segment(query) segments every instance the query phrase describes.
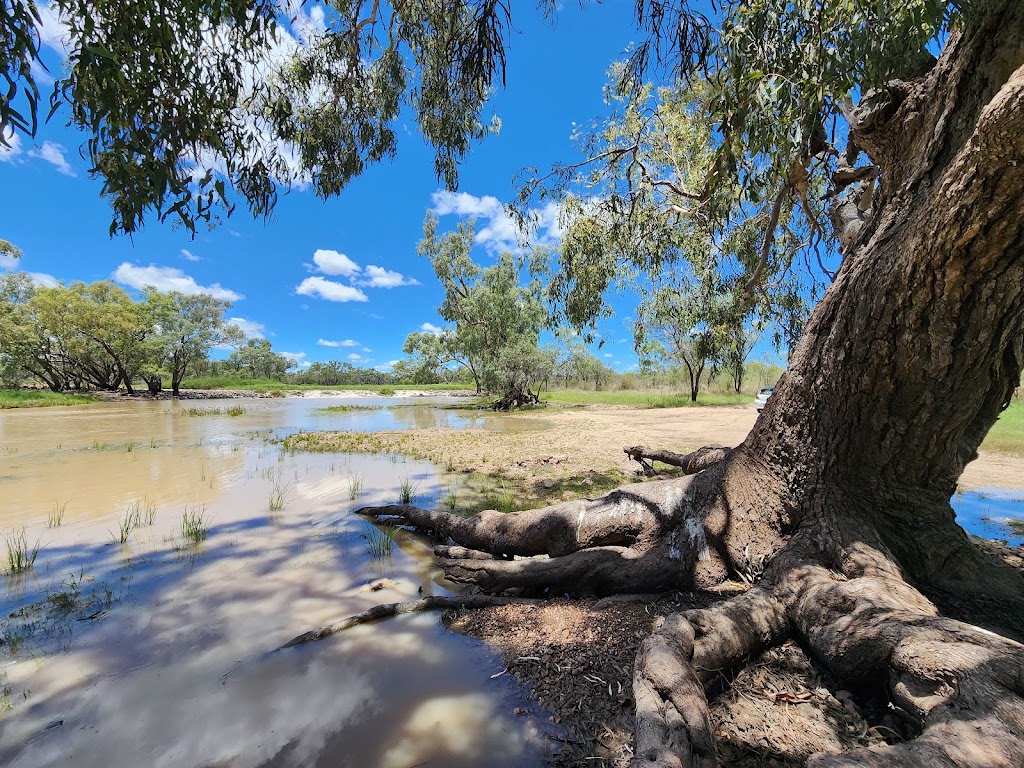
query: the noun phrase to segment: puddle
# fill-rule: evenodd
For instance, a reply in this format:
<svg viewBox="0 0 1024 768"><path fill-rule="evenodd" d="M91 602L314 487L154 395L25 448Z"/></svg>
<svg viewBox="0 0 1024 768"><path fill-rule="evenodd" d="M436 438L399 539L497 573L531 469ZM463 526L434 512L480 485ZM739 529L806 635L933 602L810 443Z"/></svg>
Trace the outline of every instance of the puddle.
<svg viewBox="0 0 1024 768"><path fill-rule="evenodd" d="M0 532L8 535L24 526L27 542L41 547L33 569L19 578L0 576L0 764L11 766L263 766L540 766L551 742L543 736L544 716L515 716L514 709L530 705L508 676L491 679L503 667L486 646L444 630L436 614L407 616L353 629L332 640L279 653L269 652L301 632L377 604L448 592L424 540L400 530L391 544L380 530L349 513L356 506L397 501L402 481L415 483L418 503L432 504L448 490L429 463L387 456L287 453L266 438L305 428L418 428L422 424L495 429L494 417L472 418L425 405L324 416L313 412L332 401L289 399L105 404L73 408L29 409L0 414ZM185 512L204 520L207 538L195 544L182 531ZM182 410L242 406L244 414L188 416ZM398 582L395 589L371 593L360 588L382 576ZM132 513L140 524L121 539L121 524Z"/></svg>
<svg viewBox="0 0 1024 768"><path fill-rule="evenodd" d="M983 489L976 492L965 492L956 494L951 498L950 502L956 514L956 520L967 532L980 537L1004 541L1013 546L1024 546L1024 491L1000 489ZM1017 521L1019 526L1015 529L1009 525L1009 521Z"/></svg>

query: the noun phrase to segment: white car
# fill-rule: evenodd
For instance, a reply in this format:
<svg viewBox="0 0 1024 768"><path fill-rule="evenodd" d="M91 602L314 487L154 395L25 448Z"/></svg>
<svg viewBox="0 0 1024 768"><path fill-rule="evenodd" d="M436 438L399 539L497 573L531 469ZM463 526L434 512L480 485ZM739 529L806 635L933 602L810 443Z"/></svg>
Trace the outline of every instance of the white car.
<svg viewBox="0 0 1024 768"><path fill-rule="evenodd" d="M774 389L774 386L769 386L760 389L755 399L755 403L754 403L756 410L760 413L773 393Z"/></svg>

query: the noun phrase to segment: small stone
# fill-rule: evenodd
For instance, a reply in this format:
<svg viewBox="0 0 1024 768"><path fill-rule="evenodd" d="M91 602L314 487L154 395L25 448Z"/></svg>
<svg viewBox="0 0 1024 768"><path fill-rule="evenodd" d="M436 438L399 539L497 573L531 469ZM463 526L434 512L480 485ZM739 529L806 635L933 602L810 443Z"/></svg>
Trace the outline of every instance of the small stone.
<svg viewBox="0 0 1024 768"><path fill-rule="evenodd" d="M361 587L360 591L364 592L371 591L379 591L385 589L394 589L398 587L398 583L392 579L382 578L369 583Z"/></svg>

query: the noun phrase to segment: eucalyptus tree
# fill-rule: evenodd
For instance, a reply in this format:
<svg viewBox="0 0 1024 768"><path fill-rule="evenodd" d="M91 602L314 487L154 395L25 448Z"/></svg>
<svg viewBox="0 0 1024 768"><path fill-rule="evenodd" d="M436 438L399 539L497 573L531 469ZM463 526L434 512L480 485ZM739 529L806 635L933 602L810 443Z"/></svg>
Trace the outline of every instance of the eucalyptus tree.
<svg viewBox="0 0 1024 768"><path fill-rule="evenodd" d="M246 370L252 378L284 379L289 368L295 367L296 361L273 351L271 342L265 339L249 339L229 356L229 362L237 368Z"/></svg>
<svg viewBox="0 0 1024 768"><path fill-rule="evenodd" d="M146 290L144 297L145 307L153 328L150 344L155 373L169 373L173 395L179 395L181 383L198 362L205 359L215 346L238 346L244 342L240 329L226 320L225 313L231 306L230 302L217 299L207 294L187 295L175 291L162 293L151 288ZM154 376L149 376L147 383L156 380Z"/></svg>
<svg viewBox="0 0 1024 768"><path fill-rule="evenodd" d="M460 336L457 329L446 329L440 332L428 331L413 332L406 337L403 346L403 353L410 356L410 367L413 372L413 383L417 383L418 371L428 372L436 381L440 378L442 368L450 364L455 364L461 367L471 375L474 383L476 394L482 394L481 379L476 367L480 364L479 351L464 343L469 335L464 333Z"/></svg>
<svg viewBox="0 0 1024 768"><path fill-rule="evenodd" d="M745 442L731 451L701 453L690 465L707 467L691 478L628 486L603 498L503 517L463 519L406 508L409 520L499 557L450 558L448 575L495 590L525 586L606 592L714 586L729 578L753 582L752 589L716 607L672 616L645 643L635 666L636 765L714 765L714 742L703 685L764 649L794 637L842 682L884 695L921 728L912 742L811 757L810 766L1022 765L1022 645L941 614L941 608L986 605L985 623L1019 635L1024 631L1024 577L980 551L956 525L948 500L965 465L1012 396L1024 361L1024 173L1024 4L1019 0L856 2L849 0L725 0L708 20L680 0L636 0L641 40L620 79L626 99L648 75L668 75L666 97L708 112L713 132L684 153L702 173L658 173L625 136L596 161L618 161L625 195L605 195L583 188L565 208L578 219L563 247L565 313L583 321L602 308L601 292L619 272L618 260L594 259L609 222L586 213L597 203L620 206L618 244L639 243L633 270L658 269L660 253L643 244L671 239L697 223L723 237L749 220L757 245L728 259L739 297L757 302L765 286L782 285L807 249L787 245L834 235L843 260L811 316L774 395ZM497 2L336 2L328 31L281 69L266 65L279 13L276 3L57 0L70 28L69 72L58 77L57 98L69 100L73 123L89 131L88 154L114 207L114 229L133 230L148 211L193 225L230 208L229 185L260 215L271 209L280 177L289 178L286 147L265 142L261 127L298 147L298 166L321 195L336 192L355 172L394 151L393 124L402 104L411 102L446 185L455 184L455 163L486 129L481 107L503 71L507 6ZM38 51L34 2L13 0L3 7L0 61L9 87L0 101L0 128L31 129L38 98L31 78ZM639 129L694 113L688 106L663 117L637 111ZM697 73L707 91L694 93Z"/></svg>
<svg viewBox="0 0 1024 768"><path fill-rule="evenodd" d="M479 390L498 396L495 407L502 409L537 401L536 385L550 377L553 364L548 365L548 355L539 353L539 337L548 317L542 298L541 283L535 272L544 264L544 254L531 254L529 259L506 252L499 255L492 266L483 267L474 262L471 253L475 237L475 221L461 222L456 230L438 237L436 216L428 214L424 224L424 236L419 247L420 254L429 258L444 291L444 299L437 311L440 317L455 326L432 341L421 334L410 336L406 342L407 351L429 352L436 361L444 358L461 364L472 372ZM525 286L520 283L520 273L524 270L535 274Z"/></svg>
<svg viewBox="0 0 1024 768"><path fill-rule="evenodd" d="M733 286L738 303L763 301L766 285L793 299L786 283L804 259L817 267L813 244L832 237L843 260L818 268L828 286L811 314L772 399L743 443L731 450L700 451L686 461L692 477L625 486L606 496L501 517L458 518L429 510L405 509L406 521L451 537L462 547L445 550L448 576L497 592L517 586L608 592L713 586L729 578L754 584L750 590L718 606L671 616L641 647L635 668L636 766L713 766L717 760L704 686L751 656L793 637L844 684L884 695L920 728L912 742L811 757L810 767L1024 764L1024 647L1010 638L1024 636L1024 576L974 544L956 523L949 501L959 477L1019 385L1024 350L1024 5L1020 0L978 0L968 3L757 0L723 4L720 32L693 40L682 3L639 2L642 17L708 70L702 85L670 84L658 104L679 98L678 109L646 108L624 89L627 119L613 143L595 143L575 195L565 203L568 228L555 287L568 320L582 324L604 311L602 293L626 271L660 273L668 258L705 257ZM657 165L651 142L630 140L676 119L681 123L663 136L696 134L707 114L715 129L710 138L669 147ZM639 75L658 49L656 35L620 74ZM732 233L750 227L756 248L717 249ZM693 250L674 245L711 231L713 248ZM943 615L943 609L999 629L1000 634ZM560 194L556 184L528 189L528 194Z"/></svg>

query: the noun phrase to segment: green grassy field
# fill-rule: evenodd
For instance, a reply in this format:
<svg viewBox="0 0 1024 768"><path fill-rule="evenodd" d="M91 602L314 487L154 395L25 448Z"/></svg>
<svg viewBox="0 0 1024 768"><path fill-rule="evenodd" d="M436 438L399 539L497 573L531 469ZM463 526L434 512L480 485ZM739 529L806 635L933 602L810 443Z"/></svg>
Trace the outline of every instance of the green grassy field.
<svg viewBox="0 0 1024 768"><path fill-rule="evenodd" d="M982 444L980 449L1019 454L1024 454L1024 403L1015 399L1007 409L1000 416L997 422L991 429Z"/></svg>
<svg viewBox="0 0 1024 768"><path fill-rule="evenodd" d="M668 408L697 406L752 405L754 396L743 394L704 393L700 395L697 403L693 403L688 394L676 394L646 390L615 390L603 391L581 390L554 390L542 393L541 400L559 405L581 405L598 404L631 406L641 408Z"/></svg>
<svg viewBox="0 0 1024 768"><path fill-rule="evenodd" d="M0 409L31 407L74 405L93 402L97 399L93 396L85 394L69 394L38 390L20 390L0 389Z"/></svg>

